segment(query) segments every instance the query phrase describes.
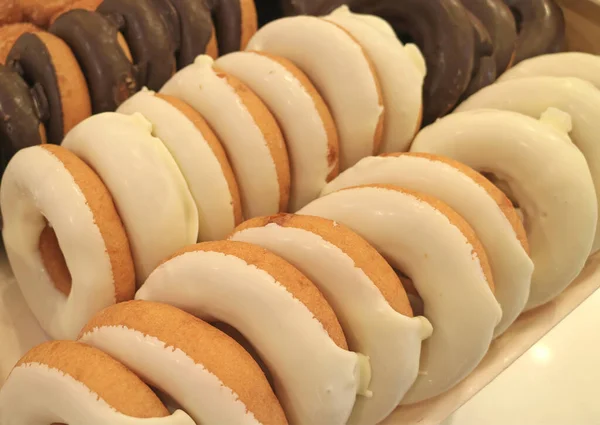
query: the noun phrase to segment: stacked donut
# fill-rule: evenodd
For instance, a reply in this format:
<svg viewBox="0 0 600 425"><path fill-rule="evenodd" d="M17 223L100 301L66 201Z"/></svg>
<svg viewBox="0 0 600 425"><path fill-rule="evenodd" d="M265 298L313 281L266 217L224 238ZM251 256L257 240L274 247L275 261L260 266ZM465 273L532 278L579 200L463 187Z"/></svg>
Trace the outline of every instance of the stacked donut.
<svg viewBox="0 0 600 425"><path fill-rule="evenodd" d="M24 147L46 143L60 144L65 134L77 124L94 113L113 111L124 101L144 86L157 90L178 70L192 63L196 56L206 53L213 56L243 49L256 29L256 12L252 0L221 0L210 7L201 0L23 0L19 2L12 1L0 11L6 15L0 18L0 72L0 129L2 156L0 160L0 171L4 171L5 166L15 152Z"/></svg>
<svg viewBox="0 0 600 425"><path fill-rule="evenodd" d="M412 404L435 397L462 381L481 362L494 338L502 334L523 311L550 302L578 275L595 246L598 212L595 134L600 92L585 80L600 60L592 55L556 54L522 62L494 84L470 97L453 113L419 132L425 62L416 45L402 45L382 18L352 13L343 7L324 17L300 16L276 20L257 31L245 50L213 59L204 54L172 76L158 93L145 89L126 100L117 109L84 119L67 134L61 146L43 145L20 150L8 164L0 190L5 248L22 292L41 325L54 340L32 349L16 366L0 392L0 423L20 425L39 421L75 424L133 423L378 424L400 404ZM586 62L588 71L571 66Z"/></svg>
<svg viewBox="0 0 600 425"><path fill-rule="evenodd" d="M562 10L554 0L438 0L432 1L408 0L256 0L259 22L264 23L281 16L326 14L344 4L349 5L353 11L380 16L388 21L397 35L404 41L415 42L422 51L427 63L428 74L424 86L424 123L429 124L453 110L456 105L480 89L490 84L510 66L528 58L544 54L562 51L565 47L565 23Z"/></svg>

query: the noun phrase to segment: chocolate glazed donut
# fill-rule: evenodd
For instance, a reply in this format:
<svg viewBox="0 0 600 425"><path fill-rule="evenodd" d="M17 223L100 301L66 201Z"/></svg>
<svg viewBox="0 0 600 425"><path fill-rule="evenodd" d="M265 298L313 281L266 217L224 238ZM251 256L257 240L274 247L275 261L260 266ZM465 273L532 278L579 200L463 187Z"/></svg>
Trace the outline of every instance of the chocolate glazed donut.
<svg viewBox="0 0 600 425"><path fill-rule="evenodd" d="M69 45L81 67L86 78L91 97L93 113L113 111L123 102L139 89L136 79L134 67L125 54L118 42L117 36L118 32L116 27L100 14L82 9L76 9L59 16L49 29L49 31L61 38Z"/></svg>
<svg viewBox="0 0 600 425"><path fill-rule="evenodd" d="M34 87L38 99L43 95L43 104L47 106L40 116L46 124L47 135L50 143L60 144L64 135L63 120L63 109L56 71L53 64L51 55L43 41L32 33L25 33L16 41L8 55L6 65L18 73L29 87Z"/></svg>
<svg viewBox="0 0 600 425"><path fill-rule="evenodd" d="M496 62L493 55L494 51L494 46L490 36L483 24L472 14L468 12L469 17L473 26L475 40L474 63L472 77L466 89L460 99L461 101L483 88L493 83L496 79L497 75Z"/></svg>
<svg viewBox="0 0 600 425"><path fill-rule="evenodd" d="M241 43L242 23L242 13L240 0L205 0L210 9L215 27L220 56L222 55L240 50Z"/></svg>
<svg viewBox="0 0 600 425"><path fill-rule="evenodd" d="M464 6L483 24L490 36L493 44L494 55L496 63L496 67L498 75L511 66L515 51L517 38L517 31L515 19L511 11L502 0L461 0Z"/></svg>
<svg viewBox="0 0 600 425"><path fill-rule="evenodd" d="M518 33L518 37L514 63L536 56L549 53L556 53L564 50L566 46L565 31L565 22L562 10L554 0L504 0L514 15L517 22Z"/></svg>
<svg viewBox="0 0 600 425"><path fill-rule="evenodd" d="M437 0L433 1L415 0L352 0L347 3L354 12L377 15L387 20L392 26L401 40L416 43L422 51L427 63L427 74L424 84L424 99L423 122L426 126L451 111L471 80L474 60L475 41L471 22L466 11L459 0Z"/></svg>
<svg viewBox="0 0 600 425"><path fill-rule="evenodd" d="M97 12L102 14L112 22L124 36L131 50L135 65L138 71L137 78L140 86L146 86L152 90L158 91L174 73L176 65L175 60L175 45L172 34L151 0L105 0L97 7Z"/></svg>
<svg viewBox="0 0 600 425"><path fill-rule="evenodd" d="M12 157L18 150L31 146L45 143L45 131L41 120L48 111L46 100L38 84L32 90L17 73L4 65L0 65L0 176Z"/></svg>
<svg viewBox="0 0 600 425"><path fill-rule="evenodd" d="M212 34L212 20L210 11L202 0L169 0L173 6L177 13L179 22L179 38L180 42L176 51L177 63L177 68L180 69L192 63L197 56L204 54ZM162 0L157 0L162 4ZM153 0L156 4L157 1Z"/></svg>

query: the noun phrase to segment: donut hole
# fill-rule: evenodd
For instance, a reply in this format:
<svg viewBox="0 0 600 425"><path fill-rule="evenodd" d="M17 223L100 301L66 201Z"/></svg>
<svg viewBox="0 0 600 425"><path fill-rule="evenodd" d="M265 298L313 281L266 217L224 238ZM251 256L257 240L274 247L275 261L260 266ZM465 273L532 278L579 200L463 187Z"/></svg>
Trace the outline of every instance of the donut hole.
<svg viewBox="0 0 600 425"><path fill-rule="evenodd" d="M415 286L413 282L409 277L399 270L394 268L395 273L397 274L407 294L409 302L413 311L413 316L424 316L424 302Z"/></svg>
<svg viewBox="0 0 600 425"><path fill-rule="evenodd" d="M251 355L254 360L259 366L265 375L271 387L274 388L274 382L271 374L265 363L258 353L258 352L254 347L237 329L226 323L222 322L211 322L210 324L221 331L226 334L233 339L239 344Z"/></svg>
<svg viewBox="0 0 600 425"><path fill-rule="evenodd" d="M57 289L66 296L70 294L72 286L72 278L69 270L67 266L66 260L60 248L56 234L53 228L46 221L46 225L40 235L38 246L43 264L50 278Z"/></svg>
<svg viewBox="0 0 600 425"><path fill-rule="evenodd" d="M525 229L528 233L527 221L514 194L506 180L501 178L495 174L490 172L481 172L481 174L495 186L504 193L509 200L511 202Z"/></svg>

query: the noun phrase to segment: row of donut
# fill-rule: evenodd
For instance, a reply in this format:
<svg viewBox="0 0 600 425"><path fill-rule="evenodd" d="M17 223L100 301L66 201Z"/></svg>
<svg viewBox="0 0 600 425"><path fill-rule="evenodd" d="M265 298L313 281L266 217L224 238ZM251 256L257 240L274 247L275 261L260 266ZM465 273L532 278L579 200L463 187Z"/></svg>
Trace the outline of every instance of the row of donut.
<svg viewBox="0 0 600 425"><path fill-rule="evenodd" d="M598 66L599 58L581 54L562 54L535 59L514 69L512 81L501 82L472 97L459 111L420 131L412 145L413 153L365 158L328 184L321 197L300 210L301 215L258 218L239 226L228 241L196 245L179 251L153 271L135 298L171 304L199 317L226 322L244 335L266 363L286 415L292 423L314 423L317 417L332 423L368 423L377 423L400 402L411 403L437 395L466 377L484 356L494 335L499 334L524 310L547 302L560 293L580 271L592 249L598 215L592 168L594 160L590 150L599 91L590 84L577 79L525 76L551 74L586 76L575 63ZM96 220L104 240L85 237L90 256L82 259L81 235L92 235L88 228L70 227L80 213L68 214L49 196L34 206L22 189L5 199L7 183L2 183L2 205L17 205L19 219L3 229L9 257L23 291L42 324L76 322L76 314L95 308L90 301L123 294L123 266L127 264L126 242L115 240L118 230L104 231L101 226L118 223L118 215L103 203L102 220ZM181 359L156 357L184 344L156 336L161 351L138 361L147 344L139 341L139 332L153 336L160 332L189 335L188 326L163 327L167 313L159 313L144 326L125 317L153 317L136 309L169 308L123 302L99 314L82 332L82 341L105 350L151 384L170 394L194 419L203 421L209 407L186 405L191 388L182 377L191 373L164 377L157 366ZM28 154L35 155L34 150L47 150L60 160L78 185L79 204L97 208L103 182L91 179L92 170L63 148L49 146L22 150L13 163ZM63 370L50 359L23 360L0 395L6 413L31 402L14 403L28 389L27 376L48 379L46 368L30 369L36 363ZM45 217L55 231L72 274L72 288L63 289L67 299L53 288L60 280L52 271L52 255L44 254ZM136 138L122 128L112 134L118 114L102 114L89 120L111 118L77 137L90 139L90 146L121 133L120 144ZM404 290L390 265L409 276L424 305L423 316L413 319ZM510 201L495 186L466 165L491 173L521 208L525 229ZM58 180L40 172L31 186L39 196L58 186ZM152 212L171 203L155 190L161 186L145 181L145 187L159 199ZM111 271L116 279L89 283L90 269L101 278ZM132 156L112 166L113 175L133 162ZM96 284L93 298L79 288L86 276L86 284ZM540 120L510 111L471 109L489 107L519 110ZM21 248L10 237L26 229L30 234L20 233ZM129 293L132 297L132 262L129 258ZM56 164L38 168L64 173ZM541 92L531 99L523 87ZM148 123L140 116L118 118ZM142 198L144 185L139 182L135 189ZM103 415L103 409L89 408L93 415ZM40 282L39 270L47 270L44 282ZM147 216L148 209L139 209L138 218ZM104 261L90 255L105 252ZM27 289L25 282L36 282L36 288ZM390 332L403 336L390 341ZM356 291L342 290L355 283ZM65 381L48 377L55 385ZM81 325L71 327L76 336ZM29 176L21 164L21 176ZM187 355L195 360L191 346ZM141 348L132 351L135 340Z"/></svg>
<svg viewBox="0 0 600 425"><path fill-rule="evenodd" d="M8 69L0 67L0 101L2 116L0 123L2 150L1 171L16 150L46 141L58 144L71 128L91 113L112 111L143 86L158 91L175 71L191 63L197 55L206 52L215 59L218 54L243 49L257 28L256 11L252 0L219 0L206 5L202 0L84 0L24 1L10 0L0 21L13 23L24 16L42 28L29 24L10 24L0 28L0 62L7 60ZM514 10L519 26L503 0L440 0L428 2L375 0L367 2L351 2L353 9L384 16L394 27L381 20L369 20L381 32L394 36L394 32L416 42L424 54L428 70L422 115L426 124L447 113L464 98L491 82L508 66L527 57L562 49L564 45L564 20L560 8L551 0L536 0L530 3L510 0L507 4ZM343 2L317 2L311 0L283 5L287 14L327 14ZM408 75L397 58L383 78L414 82L404 101L412 107L414 95L423 85L414 75ZM398 120L405 132L386 131L389 139L398 141L388 151L400 148L407 140L408 124ZM259 12L269 9L277 10L277 1L259 5ZM388 126L394 126L395 120L388 120ZM424 59L418 54L416 60L421 63ZM41 31L49 26L50 33Z"/></svg>
<svg viewBox="0 0 600 425"><path fill-rule="evenodd" d="M525 59L544 54L562 51L566 47L565 22L562 10L554 0L438 0L432 1L410 0L257 0L256 5L261 25L275 18L302 14L315 15L326 14L343 4L348 4L354 12L384 16L403 41L414 41L422 51L427 62L428 74L424 88L424 123L429 124L449 112L459 103L478 90L490 84L507 69Z"/></svg>
<svg viewBox="0 0 600 425"><path fill-rule="evenodd" d="M46 30L28 23L7 24L0 29L0 62L7 64L0 67L0 100L2 107L1 133L2 137L2 171L14 153L21 148L47 142L59 144L66 133L77 124L94 113L113 111L124 101L143 87L158 90L176 71L192 63L195 57L206 52L216 58L220 52L226 53L243 49L257 27L253 0L222 1L210 9L203 0L82 0L75 2L38 2L45 15L51 11L55 14ZM216 31L211 16L215 16Z"/></svg>

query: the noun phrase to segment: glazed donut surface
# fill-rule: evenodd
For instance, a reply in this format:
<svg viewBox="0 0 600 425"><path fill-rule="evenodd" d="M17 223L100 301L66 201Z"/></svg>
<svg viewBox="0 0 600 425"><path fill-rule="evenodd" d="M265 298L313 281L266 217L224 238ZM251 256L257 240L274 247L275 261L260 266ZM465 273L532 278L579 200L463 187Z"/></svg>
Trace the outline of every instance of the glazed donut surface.
<svg viewBox="0 0 600 425"><path fill-rule="evenodd" d="M488 350L494 330L501 318L501 310L492 292L493 282L485 253L471 228L460 216L439 200L423 194L388 185L372 185L355 187L335 192L314 201L299 211L299 214L319 216L344 224L359 234L384 256L390 265L410 277L424 303L424 315L431 323L433 330L431 337L423 342L419 377L400 403L411 404L433 397L452 387L468 375L477 365Z"/></svg>
<svg viewBox="0 0 600 425"><path fill-rule="evenodd" d="M414 153L406 153L380 157L365 158L332 181L323 189L322 196L341 189L366 184L391 184L430 195L444 202L464 218L471 226L481 241L489 260L496 290L495 295L502 309L502 318L495 331L496 337L507 329L523 310L528 300L533 269L533 264L528 255L528 246L524 228L511 203L501 191L472 169L446 157Z"/></svg>
<svg viewBox="0 0 600 425"><path fill-rule="evenodd" d="M525 226L530 247L530 253L534 266L527 310L550 301L566 288L584 267L593 244L597 218L597 203L593 182L584 157L570 141L564 128L557 130L564 113L554 112L558 117L552 115L552 111L543 117L541 122L530 117L513 112L492 110L477 110L452 114L422 130L415 140L411 149L417 152L425 152L448 156L476 169L493 173L507 184L525 216Z"/></svg>
<svg viewBox="0 0 600 425"><path fill-rule="evenodd" d="M67 150L57 146L45 145L24 149L18 152L8 166L0 190L0 202L4 224L3 239L12 269L29 306L43 328L54 339L74 339L85 324L99 310L115 303L133 298L135 288L134 271L128 240L110 194L98 176L83 162Z"/></svg>

